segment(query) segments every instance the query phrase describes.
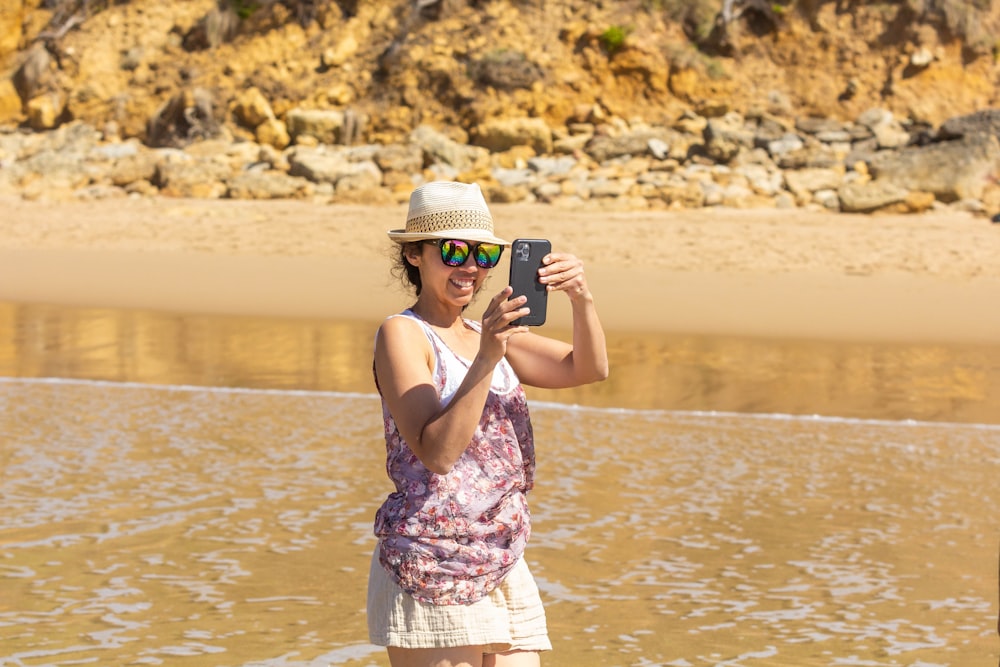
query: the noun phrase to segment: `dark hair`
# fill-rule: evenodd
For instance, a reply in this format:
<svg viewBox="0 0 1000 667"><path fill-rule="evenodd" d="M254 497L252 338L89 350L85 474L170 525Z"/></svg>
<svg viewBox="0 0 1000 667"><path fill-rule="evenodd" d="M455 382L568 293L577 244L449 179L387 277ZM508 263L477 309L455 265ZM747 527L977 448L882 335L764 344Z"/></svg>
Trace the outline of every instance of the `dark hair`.
<svg viewBox="0 0 1000 667"><path fill-rule="evenodd" d="M407 254L412 250L416 250L423 251L420 247L425 241L412 241L408 242L400 243L398 253L395 254L392 272L405 286L412 287L415 291L416 295L419 296L422 289L422 283L418 267L415 266L408 261Z"/></svg>

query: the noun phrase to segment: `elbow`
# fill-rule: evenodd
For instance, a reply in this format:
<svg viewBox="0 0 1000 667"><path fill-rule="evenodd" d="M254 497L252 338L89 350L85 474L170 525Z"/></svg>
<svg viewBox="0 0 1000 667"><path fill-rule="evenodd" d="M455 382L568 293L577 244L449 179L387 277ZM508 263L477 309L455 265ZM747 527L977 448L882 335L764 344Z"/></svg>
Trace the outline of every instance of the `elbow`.
<svg viewBox="0 0 1000 667"><path fill-rule="evenodd" d="M580 378L580 384L590 384L600 382L606 380L609 375L609 367L607 363L594 367L585 377Z"/></svg>
<svg viewBox="0 0 1000 667"><path fill-rule="evenodd" d="M609 377L610 369L609 361L605 353L597 362L594 367L594 376L591 382L598 382L606 380Z"/></svg>
<svg viewBox="0 0 1000 667"><path fill-rule="evenodd" d="M438 475L446 475L451 472L451 471L455 463L452 463L434 460L430 460L426 461L422 461L425 467L431 472Z"/></svg>

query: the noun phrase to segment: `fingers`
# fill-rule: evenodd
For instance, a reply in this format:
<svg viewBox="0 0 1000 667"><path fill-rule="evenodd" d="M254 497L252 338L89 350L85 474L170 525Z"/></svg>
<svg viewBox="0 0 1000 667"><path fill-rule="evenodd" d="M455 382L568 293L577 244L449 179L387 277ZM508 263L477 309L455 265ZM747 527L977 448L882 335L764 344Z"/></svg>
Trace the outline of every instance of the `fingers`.
<svg viewBox="0 0 1000 667"><path fill-rule="evenodd" d="M565 291L572 295L586 292L586 281L582 261L576 257L568 254L551 253L542 260L544 265L539 271L539 281L547 286L549 291Z"/></svg>
<svg viewBox="0 0 1000 667"><path fill-rule="evenodd" d="M519 296L515 298L509 298L514 291L510 286L505 286L498 294L494 296L483 315L483 327L485 333L487 328L505 332L514 329L527 329L522 327L509 327L511 322L528 314L530 309L523 307L527 300L526 296Z"/></svg>

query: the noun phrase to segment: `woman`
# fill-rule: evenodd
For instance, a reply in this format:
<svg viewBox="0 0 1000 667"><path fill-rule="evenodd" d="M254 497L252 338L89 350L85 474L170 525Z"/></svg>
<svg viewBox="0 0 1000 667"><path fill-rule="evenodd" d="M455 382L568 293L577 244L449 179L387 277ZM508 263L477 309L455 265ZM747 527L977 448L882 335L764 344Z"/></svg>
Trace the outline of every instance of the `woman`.
<svg viewBox="0 0 1000 667"><path fill-rule="evenodd" d="M368 615L370 641L386 647L393 667L444 665L503 666L539 665L539 652L551 649L538 590L522 557L531 530L525 494L532 488L535 463L531 424L521 384L551 388L570 387L604 379L609 371L604 336L580 261L572 255L552 252L544 258L538 277L550 292L566 292L573 307L573 344L543 337L510 322L527 314L523 297L512 299L509 285L492 296L480 323L464 319L462 315L509 244L494 235L492 217L477 185L433 181L412 192L405 229L387 233L399 245L398 268L417 293L412 307L383 321L375 341L374 375L382 400L387 450L387 470L396 488L376 514L375 533L379 538L369 578Z"/></svg>

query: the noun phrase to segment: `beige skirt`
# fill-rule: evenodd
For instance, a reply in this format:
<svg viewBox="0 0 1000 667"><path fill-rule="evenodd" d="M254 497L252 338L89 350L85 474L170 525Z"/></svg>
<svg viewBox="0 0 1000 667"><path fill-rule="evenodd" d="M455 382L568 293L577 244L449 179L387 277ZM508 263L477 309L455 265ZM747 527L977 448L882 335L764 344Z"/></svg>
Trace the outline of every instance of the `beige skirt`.
<svg viewBox="0 0 1000 667"><path fill-rule="evenodd" d="M463 646L484 646L483 653L502 653L514 650L537 651L551 650L544 611L537 587L526 563L522 557L497 588L481 600L469 605L434 605L418 601L401 589L380 564L377 546L371 562L367 600L367 618L370 642L375 645L405 648L447 648Z"/></svg>

